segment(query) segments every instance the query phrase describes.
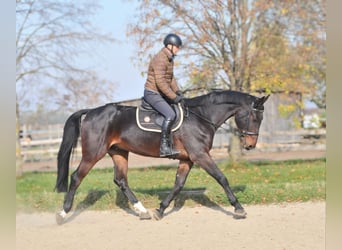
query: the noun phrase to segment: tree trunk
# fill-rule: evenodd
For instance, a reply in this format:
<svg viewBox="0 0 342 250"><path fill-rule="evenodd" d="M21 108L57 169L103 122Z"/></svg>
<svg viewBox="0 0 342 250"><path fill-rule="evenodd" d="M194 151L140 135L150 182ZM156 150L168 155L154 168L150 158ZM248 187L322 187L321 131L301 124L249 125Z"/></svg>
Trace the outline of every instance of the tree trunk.
<svg viewBox="0 0 342 250"><path fill-rule="evenodd" d="M236 133L234 132L237 130L235 122L232 120L230 120L229 123L232 132L230 138L228 151L229 155L230 162L233 164L237 163L241 158L242 154L242 149L241 147L239 135Z"/></svg>
<svg viewBox="0 0 342 250"><path fill-rule="evenodd" d="M16 176L17 178L22 176L23 166L23 158L21 154L20 137L20 132L19 113L19 108L17 98L16 100Z"/></svg>

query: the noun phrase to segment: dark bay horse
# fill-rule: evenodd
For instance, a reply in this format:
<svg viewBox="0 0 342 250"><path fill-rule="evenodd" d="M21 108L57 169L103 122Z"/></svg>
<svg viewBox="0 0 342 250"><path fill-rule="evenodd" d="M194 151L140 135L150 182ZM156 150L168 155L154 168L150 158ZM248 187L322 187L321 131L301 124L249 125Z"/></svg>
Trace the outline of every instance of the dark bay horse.
<svg viewBox="0 0 342 250"><path fill-rule="evenodd" d="M127 175L128 169L128 158L129 152L145 156L159 157L160 134L155 132L147 132L140 129L136 122L136 107L124 106L112 103L92 109L83 109L72 114L65 123L62 142L58 154L58 170L56 188L57 192L67 192L64 201L63 210L57 213L56 217L57 223L61 224L72 207L75 193L83 179L97 162L108 153L114 161L114 182L122 191L142 218L151 218L148 212L129 187ZM241 145L248 150L254 148L257 142L259 129L263 118L264 104L269 96L257 97L244 93L233 91L213 91L208 94L192 98L185 99L184 103L188 111L180 128L172 134L174 146L181 153L175 157L179 162L174 187L166 198L160 203L160 207L153 212L154 219L162 219L165 210L183 187L194 162L200 166L222 186L234 210L235 216L243 218L247 215L244 209L238 201L229 185L228 180L219 169L209 154L212 145L215 132L227 119L234 116L236 124L241 136ZM78 167L71 175L70 185L68 190L69 166L70 156L79 136L81 135L82 157Z"/></svg>

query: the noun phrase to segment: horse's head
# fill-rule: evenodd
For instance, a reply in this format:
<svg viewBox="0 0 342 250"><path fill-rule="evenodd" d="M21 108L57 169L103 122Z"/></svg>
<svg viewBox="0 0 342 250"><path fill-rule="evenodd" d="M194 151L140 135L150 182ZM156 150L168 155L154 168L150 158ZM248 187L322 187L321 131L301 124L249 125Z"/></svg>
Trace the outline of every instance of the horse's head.
<svg viewBox="0 0 342 250"><path fill-rule="evenodd" d="M248 150L255 148L259 134L259 130L263 117L264 106L263 105L269 97L269 95L256 99L252 104L253 105L244 106L240 109L238 111L235 115L235 121L240 133L240 136L242 147Z"/></svg>

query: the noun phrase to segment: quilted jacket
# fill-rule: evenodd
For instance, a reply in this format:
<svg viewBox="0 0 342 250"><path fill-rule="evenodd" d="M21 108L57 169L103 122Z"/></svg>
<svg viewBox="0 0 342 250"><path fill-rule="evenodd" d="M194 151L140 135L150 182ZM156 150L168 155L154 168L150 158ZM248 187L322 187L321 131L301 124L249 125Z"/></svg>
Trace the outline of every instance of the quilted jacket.
<svg viewBox="0 0 342 250"><path fill-rule="evenodd" d="M166 48L162 48L152 59L149 65L147 79L145 84L145 88L152 91L157 92L163 96L169 98L167 99L174 100L176 97L176 92L179 88L174 77L173 70L174 63L173 58L171 52Z"/></svg>

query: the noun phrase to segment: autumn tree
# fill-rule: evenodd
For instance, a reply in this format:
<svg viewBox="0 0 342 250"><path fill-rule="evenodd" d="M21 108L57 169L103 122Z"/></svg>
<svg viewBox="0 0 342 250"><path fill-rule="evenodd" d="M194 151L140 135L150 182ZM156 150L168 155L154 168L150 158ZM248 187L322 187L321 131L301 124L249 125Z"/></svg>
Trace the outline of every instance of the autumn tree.
<svg viewBox="0 0 342 250"><path fill-rule="evenodd" d="M252 83L252 89L257 89L264 88L270 91L299 91L306 95L320 107L325 108L325 103L326 83L325 79L326 65L326 0L304 1L298 1L288 0L278 2L270 9L258 28L256 32L263 34L265 29L269 29L268 27L271 23L274 31L271 36L258 39L257 43L260 53L257 59L254 73L254 80ZM276 22L271 21L276 19Z"/></svg>
<svg viewBox="0 0 342 250"><path fill-rule="evenodd" d="M248 68L254 58L248 55L248 46L253 41L254 37L250 35L254 25L254 21L257 12L253 8L262 8L250 6L247 1L188 1L184 4L177 1L165 0L163 1L142 1L137 18L138 22L134 23L130 26L128 34L133 36L138 39L139 48L138 52L140 57L144 58L154 49L156 44L161 45L157 42L162 40L163 36L170 32L175 32L183 38L185 46L184 55L188 60L180 60L187 64L188 69L184 75L190 78L197 78L198 82L193 81L192 84L200 84L201 79L198 75L212 76L216 81L216 85L237 90L242 90L246 81L248 80Z"/></svg>
<svg viewBox="0 0 342 250"><path fill-rule="evenodd" d="M41 103L47 105L52 104L57 108L67 108L71 106L75 108L74 98L77 94L83 97L83 105L93 104L108 93L112 95L113 82L102 80L94 71L89 69L92 65L80 62L82 58L96 58L93 47L104 42L115 42L109 34L101 33L100 29L92 24L91 19L100 7L95 1L71 1L33 0L16 0L16 57L17 135L18 140L20 105L26 105L33 98L39 99ZM21 176L21 168L20 163L17 167L17 175ZM17 148L17 157L20 157L20 149Z"/></svg>
<svg viewBox="0 0 342 250"><path fill-rule="evenodd" d="M201 87L212 88L220 88L244 91L248 92L258 90L270 92L279 90L304 89L315 95L314 91L318 84L310 73L316 72L316 78L324 85L325 60L320 57L324 54L324 46L319 35L324 34L325 14L325 0L310 1L234 0L223 1L217 0L191 0L184 2L173 0L146 0L140 1L140 5L137 9L136 18L129 27L128 34L136 39L138 58L137 64L146 67L149 58L161 44L163 37L170 32L175 32L183 38L185 46L177 61L178 70L182 72L181 79L186 87L193 88ZM304 27L308 31L300 33ZM318 65L323 62L323 66ZM317 43L313 42L316 38ZM314 2L314 6L310 3Z"/></svg>

